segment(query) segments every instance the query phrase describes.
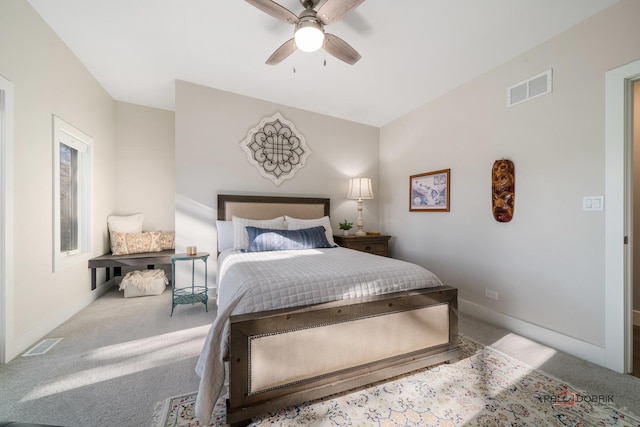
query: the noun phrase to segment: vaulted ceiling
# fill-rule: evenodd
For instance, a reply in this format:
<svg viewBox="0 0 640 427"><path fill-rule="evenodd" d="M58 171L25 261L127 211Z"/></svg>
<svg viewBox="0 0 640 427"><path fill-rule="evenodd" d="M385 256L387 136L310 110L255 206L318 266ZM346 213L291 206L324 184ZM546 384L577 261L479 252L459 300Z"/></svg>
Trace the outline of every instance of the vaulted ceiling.
<svg viewBox="0 0 640 427"><path fill-rule="evenodd" d="M111 95L118 100L170 110L174 109L174 80L178 79L373 126L381 126L494 68L612 5L618 0L367 0L344 19L327 27L327 31L345 40L363 56L355 65L348 65L323 52L306 53L298 51L275 67L264 63L274 50L293 35L293 26L277 20L242 0L27 0ZM280 4L297 15L304 9L298 0L279 0Z"/></svg>

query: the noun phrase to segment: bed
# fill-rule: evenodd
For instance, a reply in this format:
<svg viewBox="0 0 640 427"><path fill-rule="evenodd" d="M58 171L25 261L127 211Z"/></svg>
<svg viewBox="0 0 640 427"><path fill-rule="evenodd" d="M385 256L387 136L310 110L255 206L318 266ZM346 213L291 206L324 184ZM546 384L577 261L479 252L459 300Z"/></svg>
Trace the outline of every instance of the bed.
<svg viewBox="0 0 640 427"><path fill-rule="evenodd" d="M218 313L209 333L195 369L201 378L196 405L196 416L206 424L217 400L223 391L225 371L228 375L227 423L233 426L246 425L253 416L365 386L435 364L456 359L461 354L458 346L457 289L443 285L433 273L414 264L338 247L326 236L330 244L295 250L260 250L244 252L232 249L221 251L218 258ZM218 229L228 226L233 217L242 225L241 219L266 220L288 215L285 227L301 230L274 233L315 233L314 228L301 228L306 224L314 225L330 213L329 199L317 198L218 195ZM248 227L250 239L265 229Z"/></svg>

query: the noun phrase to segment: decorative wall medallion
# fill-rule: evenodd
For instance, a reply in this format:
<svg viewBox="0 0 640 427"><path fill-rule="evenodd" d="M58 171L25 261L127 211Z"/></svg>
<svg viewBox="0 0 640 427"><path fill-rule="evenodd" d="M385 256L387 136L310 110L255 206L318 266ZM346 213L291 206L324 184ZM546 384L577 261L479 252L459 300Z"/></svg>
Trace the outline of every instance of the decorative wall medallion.
<svg viewBox="0 0 640 427"><path fill-rule="evenodd" d="M263 176L272 180L276 185L280 185L284 180L292 178L299 169L303 167L306 159L312 153L307 145L305 139L296 129L293 123L283 118L280 113L276 113L271 117L263 119L258 125L249 131L247 137L240 143L247 156L249 162L254 165Z"/></svg>

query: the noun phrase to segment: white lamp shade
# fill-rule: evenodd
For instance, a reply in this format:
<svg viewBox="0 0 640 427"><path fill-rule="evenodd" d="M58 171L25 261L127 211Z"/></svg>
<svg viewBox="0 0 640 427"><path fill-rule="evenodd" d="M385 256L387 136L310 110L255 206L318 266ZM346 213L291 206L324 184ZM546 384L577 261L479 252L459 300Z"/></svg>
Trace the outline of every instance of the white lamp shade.
<svg viewBox="0 0 640 427"><path fill-rule="evenodd" d="M371 180L370 178L363 178L359 177L357 178L351 178L349 182L349 188L347 198L350 199L373 199L374 197Z"/></svg>
<svg viewBox="0 0 640 427"><path fill-rule="evenodd" d="M324 33L320 24L314 21L301 21L298 25L294 35L296 47L301 50L307 52L314 52L321 48L324 42Z"/></svg>

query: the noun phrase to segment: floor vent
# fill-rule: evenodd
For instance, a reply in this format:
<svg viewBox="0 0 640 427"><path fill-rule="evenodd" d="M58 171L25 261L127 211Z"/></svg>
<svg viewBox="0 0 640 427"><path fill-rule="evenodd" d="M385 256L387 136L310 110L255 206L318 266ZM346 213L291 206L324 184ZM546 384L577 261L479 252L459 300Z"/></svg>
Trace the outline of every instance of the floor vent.
<svg viewBox="0 0 640 427"><path fill-rule="evenodd" d="M45 339L36 345L28 351L22 355L23 357L28 356L35 356L44 354L57 344L63 338L52 338L50 339Z"/></svg>
<svg viewBox="0 0 640 427"><path fill-rule="evenodd" d="M508 88L507 93L507 106L510 107L551 92L552 90L552 68L546 71Z"/></svg>

